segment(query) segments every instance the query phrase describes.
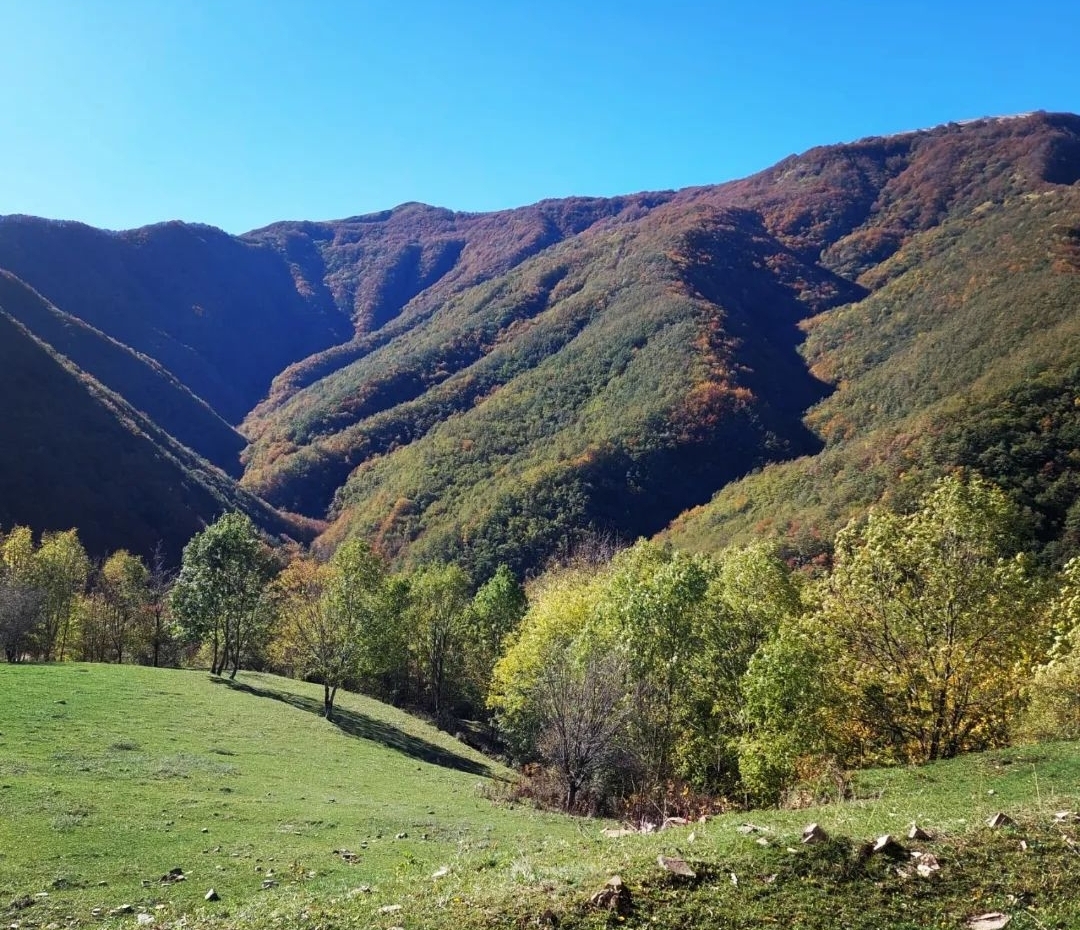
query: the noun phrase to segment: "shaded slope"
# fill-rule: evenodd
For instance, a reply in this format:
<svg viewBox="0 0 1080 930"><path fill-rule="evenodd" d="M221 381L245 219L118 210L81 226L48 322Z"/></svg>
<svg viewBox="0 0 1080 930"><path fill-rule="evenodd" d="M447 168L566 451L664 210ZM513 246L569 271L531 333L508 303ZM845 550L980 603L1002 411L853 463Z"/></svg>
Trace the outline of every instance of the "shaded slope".
<svg viewBox="0 0 1080 930"><path fill-rule="evenodd" d="M300 292L287 264L273 249L232 237L212 227L167 223L115 234L74 223L53 222L30 217L0 217L0 267L8 269L60 308L127 346L156 361L230 423L237 423L265 394L274 376L290 363L350 337L351 325L332 303L319 295Z"/></svg>
<svg viewBox="0 0 1080 930"><path fill-rule="evenodd" d="M273 533L290 529L280 517L256 499L237 491L231 480L198 459L112 393L45 346L7 313L0 309L0 395L10 399L0 425L0 527L21 523L39 530L78 528L87 549L96 554L123 547L147 556L160 540L175 560L189 537L226 509L242 509Z"/></svg>
<svg viewBox="0 0 1080 930"><path fill-rule="evenodd" d="M0 307L42 341L120 396L181 442L220 468L237 476L240 470L239 456L244 444L244 438L153 360L138 354L78 319L57 309L15 276L0 269Z"/></svg>

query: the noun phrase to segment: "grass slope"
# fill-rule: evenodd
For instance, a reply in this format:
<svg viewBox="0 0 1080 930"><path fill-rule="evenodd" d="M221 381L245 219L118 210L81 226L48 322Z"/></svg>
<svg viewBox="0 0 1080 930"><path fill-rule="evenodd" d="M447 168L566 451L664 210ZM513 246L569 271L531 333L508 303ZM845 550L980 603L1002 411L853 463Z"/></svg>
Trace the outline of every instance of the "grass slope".
<svg viewBox="0 0 1080 930"><path fill-rule="evenodd" d="M1076 927L1080 918L1080 824L1052 822L1055 811L1080 805L1080 755L1075 744L1058 744L989 753L917 769L863 773L853 799L801 812L754 812L758 833L739 832L746 816L733 814L649 836L603 837L596 821L574 821L488 800L503 772L484 758L402 713L357 696L343 695L340 727L317 717L318 688L249 672L234 687L199 673L106 666L0 666L0 916L19 927L137 925L133 912L108 918L107 910L126 904L152 915L156 924L198 927L568 927L643 926L851 928L962 927L969 916L996 909L1011 915L1013 930ZM900 834L913 819L932 831L935 839L918 845L937 856L942 870L930 879L901 878L890 860L856 854L861 842L886 832ZM623 917L590 907L587 899L613 872L623 875L635 906ZM698 872L697 882L675 882L655 865L657 854L683 855ZM813 819L833 837L821 846L802 846L798 834ZM1017 826L992 832L982 821L999 810L1014 816ZM186 882L163 885L159 879L172 868L184 869ZM333 852L344 847L359 855L352 865ZM222 896L218 903L202 901L211 886ZM270 868L277 886L263 889Z"/></svg>

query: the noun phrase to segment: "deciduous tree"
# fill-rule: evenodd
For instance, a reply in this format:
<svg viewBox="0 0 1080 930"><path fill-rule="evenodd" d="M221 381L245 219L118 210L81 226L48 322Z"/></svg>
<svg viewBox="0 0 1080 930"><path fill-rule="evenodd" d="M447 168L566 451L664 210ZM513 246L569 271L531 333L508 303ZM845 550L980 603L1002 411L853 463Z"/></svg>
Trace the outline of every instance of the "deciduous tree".
<svg viewBox="0 0 1080 930"><path fill-rule="evenodd" d="M1006 737L1009 719L1019 707L1022 662L1039 638L1033 600L1036 592L1024 556L1016 555L1018 514L1002 492L979 478L948 477L939 482L912 514L901 515L877 508L863 523L852 524L837 537L835 566L821 592L820 618L838 636L840 661L852 713L865 741L865 755L919 762L954 756L959 751L1001 743Z"/></svg>
<svg viewBox="0 0 1080 930"><path fill-rule="evenodd" d="M230 677L234 677L248 654L264 633L269 615L269 604L266 587L272 573L272 560L249 518L239 512L225 515L190 541L184 549L181 570L171 597L172 609L190 641L209 641L212 652L211 673L222 674L227 667L231 667Z"/></svg>

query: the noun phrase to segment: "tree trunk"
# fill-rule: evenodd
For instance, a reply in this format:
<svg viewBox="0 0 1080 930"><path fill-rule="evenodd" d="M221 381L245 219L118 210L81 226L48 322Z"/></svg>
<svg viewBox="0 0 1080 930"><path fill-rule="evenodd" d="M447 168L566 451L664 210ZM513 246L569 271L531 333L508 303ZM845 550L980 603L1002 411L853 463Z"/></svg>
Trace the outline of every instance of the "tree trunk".
<svg viewBox="0 0 1080 930"><path fill-rule="evenodd" d="M332 688L329 684L324 684L324 717L329 721L333 721L334 702L336 694L336 687Z"/></svg>

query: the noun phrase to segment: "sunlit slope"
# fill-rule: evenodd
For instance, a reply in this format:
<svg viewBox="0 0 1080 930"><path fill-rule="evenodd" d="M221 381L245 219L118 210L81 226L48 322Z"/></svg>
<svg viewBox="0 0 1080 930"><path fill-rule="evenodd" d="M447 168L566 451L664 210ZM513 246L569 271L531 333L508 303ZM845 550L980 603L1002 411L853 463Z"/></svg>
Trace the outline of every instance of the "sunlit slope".
<svg viewBox="0 0 1080 930"><path fill-rule="evenodd" d="M220 913L232 913L255 900L303 891L329 896L363 885L378 886L404 873L428 880L431 873L479 851L558 847L564 857L586 843L571 820L497 806L487 799L508 772L445 734L385 705L350 694L339 695L337 724L321 719L321 689L271 676L243 672L234 683L198 672L68 664L53 666L0 666L0 910L12 900L47 891L21 918L44 924L71 914L88 921L92 908L131 904L167 919L198 907L211 887L221 896ZM183 870L186 881L170 884L158 880L175 867Z"/></svg>
<svg viewBox="0 0 1080 930"><path fill-rule="evenodd" d="M1074 744L1050 744L975 754L930 766L861 772L845 799L806 810L736 812L647 835L606 836L607 822L546 815L501 800L498 766L409 716L352 694L339 696L340 725L319 718L320 688L265 675L242 672L234 684L197 672L70 664L0 668L0 916L23 927L73 924L135 926L141 912L157 925L262 930L306 925L333 928L412 926L437 928L654 926L851 928L962 926L975 915L1001 911L1018 927L1072 927L1080 918L1075 888L1080 879L1080 822L1068 814L1080 805L1080 757ZM630 895L622 918L590 899L616 873ZM863 846L888 833L906 848L895 857L869 854ZM684 859L698 878L678 879L657 865L659 855ZM908 850L930 853L938 869L926 877L915 875ZM829 839L805 846L799 838L809 822L818 822ZM992 831L985 820L1002 811L1014 824ZM931 836L913 843L905 837L913 820ZM183 881L166 880L172 870L182 870Z"/></svg>
<svg viewBox="0 0 1080 930"><path fill-rule="evenodd" d="M883 284L864 300L826 312L806 322L807 340L803 350L813 373L838 389L809 412L806 423L827 443L821 454L775 465L723 489L711 503L682 516L668 535L682 545L711 548L765 534L781 536L809 554L854 512L884 495L901 501L914 500L935 476L954 467L971 467L1010 490L1028 509L1035 538L1052 548L1076 544L1080 520L1075 504L1080 487L1080 464L1075 457L1080 427L1080 194L1074 185L986 205L916 237L877 270Z"/></svg>
<svg viewBox="0 0 1080 930"><path fill-rule="evenodd" d="M279 456L252 487L290 509L333 505L330 542L355 533L372 538L389 555L460 557L482 576L504 560L520 570L535 566L591 529L630 537L654 532L681 509L706 499L714 488L767 460L809 450L813 445L792 401L817 389L794 352L797 319L857 290L827 271L805 265L772 238L751 213L702 205L690 210L665 206L629 227L580 236L531 260L506 278L468 291L425 324L304 392L314 405L313 418L290 420L302 449ZM341 430L317 411L351 409ZM731 271L719 293L710 274L719 262ZM336 391L340 400L322 406L321 398ZM327 495L338 481L346 482L333 498ZM337 479L320 485L320 479L335 470Z"/></svg>

